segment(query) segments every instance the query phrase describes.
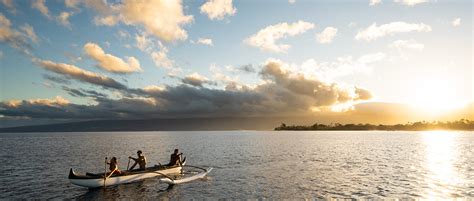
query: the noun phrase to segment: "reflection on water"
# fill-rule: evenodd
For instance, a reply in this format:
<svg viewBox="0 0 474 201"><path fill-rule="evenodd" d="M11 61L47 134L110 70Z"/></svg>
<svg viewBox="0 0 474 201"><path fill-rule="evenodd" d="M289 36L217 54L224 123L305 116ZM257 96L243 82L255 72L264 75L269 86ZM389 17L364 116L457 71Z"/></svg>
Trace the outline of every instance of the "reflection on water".
<svg viewBox="0 0 474 201"><path fill-rule="evenodd" d="M427 194L428 198L444 197L445 198L456 196L454 187L461 183L460 179L457 173L454 169L453 161L457 161L456 137L458 136L455 132L439 131L430 131L428 132L423 132L423 141L426 147L426 164L429 172L427 175L427 181L429 188Z"/></svg>
<svg viewBox="0 0 474 201"><path fill-rule="evenodd" d="M153 185L153 188L141 181L133 183L116 186L109 186L106 188L100 188L88 189L85 193L73 198L76 200L109 200L124 199L131 200L129 199L138 200L150 199L149 195L152 194L160 198L171 198L176 197L174 195L178 189L174 187L178 186L168 185L156 185L156 182L154 185L150 183L150 185ZM131 198L130 195L134 195Z"/></svg>
<svg viewBox="0 0 474 201"><path fill-rule="evenodd" d="M445 132L337 131L316 131L306 132L284 131L279 132L267 131L207 131L205 132L125 132L0 134L0 199L59 199L104 200L114 199L131 200L160 200L164 199L179 200L196 200L225 198L230 199L324 199L328 198L353 199L387 199L398 198L402 200L423 199L474 198L474 132ZM135 153L137 149L143 150L150 165L163 163L169 160L169 154L177 147L185 153L190 165L215 167L207 179L176 186L168 190L166 184L160 184L156 178L135 183L111 187L104 190L92 190L72 185L67 179L69 168L73 167L79 172L102 172L104 167L103 156L116 156L119 160L119 167L126 168L128 156Z"/></svg>

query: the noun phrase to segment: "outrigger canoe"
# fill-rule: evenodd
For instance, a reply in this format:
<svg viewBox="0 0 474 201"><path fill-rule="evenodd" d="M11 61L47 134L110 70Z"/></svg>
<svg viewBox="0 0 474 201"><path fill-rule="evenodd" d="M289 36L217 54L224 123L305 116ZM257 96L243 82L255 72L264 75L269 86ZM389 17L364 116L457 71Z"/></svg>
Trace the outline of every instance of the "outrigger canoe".
<svg viewBox="0 0 474 201"><path fill-rule="evenodd" d="M183 167L181 166L156 166L147 168L141 171L127 171L123 174L109 176L111 177L104 178L104 173L95 174L87 173L84 175L78 175L71 167L69 174L69 179L71 183L79 186L91 188L95 188L116 185L134 182L145 179L160 176L158 177L171 178L168 176L180 174ZM182 164L185 165L185 160L183 160Z"/></svg>

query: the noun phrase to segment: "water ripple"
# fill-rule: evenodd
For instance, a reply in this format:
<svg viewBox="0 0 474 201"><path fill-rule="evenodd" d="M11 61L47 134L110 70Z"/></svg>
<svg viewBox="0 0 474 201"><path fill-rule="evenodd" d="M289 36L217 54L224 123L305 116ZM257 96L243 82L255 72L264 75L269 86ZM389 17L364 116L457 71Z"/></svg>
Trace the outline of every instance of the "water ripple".
<svg viewBox="0 0 474 201"><path fill-rule="evenodd" d="M330 198L351 199L423 199L474 198L474 132L468 132L276 132L230 131L228 132L131 132L109 133L56 133L0 134L0 199L70 199L87 200L132 199L204 199L208 198L241 199L324 199ZM81 172L98 172L104 169L103 160L105 156L118 156L121 168L126 166L128 156L140 149L144 151L150 164L165 163L174 147L178 147L186 154L189 164L214 167L214 171L206 179L170 188L154 179L96 190L90 190L72 185L67 178L69 168L73 167Z"/></svg>

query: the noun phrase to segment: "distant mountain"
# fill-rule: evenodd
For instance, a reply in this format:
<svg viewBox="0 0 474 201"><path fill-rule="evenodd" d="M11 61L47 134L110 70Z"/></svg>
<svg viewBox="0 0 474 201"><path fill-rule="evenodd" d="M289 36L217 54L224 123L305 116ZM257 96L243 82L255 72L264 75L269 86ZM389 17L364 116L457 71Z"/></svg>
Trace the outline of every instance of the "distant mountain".
<svg viewBox="0 0 474 201"><path fill-rule="evenodd" d="M263 118L256 117L240 118L228 117L230 118L199 118L177 119L157 119L135 120L98 120L78 122L41 125L13 127L0 128L0 132L4 133L11 132L82 132L105 131L162 131L215 130L272 130L275 126L279 125L283 122L306 123L312 122L312 119L304 118L292 118L288 117Z"/></svg>
<svg viewBox="0 0 474 201"><path fill-rule="evenodd" d="M319 112L311 116L262 117L224 117L202 118L188 118L176 119L178 118L158 119L124 120L96 120L77 122L58 122L59 120L37 120L28 124L17 124L13 127L14 121L7 121L0 119L0 132L82 132L105 131L188 131L211 130L272 130L283 123L287 125L305 125L338 123L345 124L396 124L406 124L410 122L423 121L431 122L434 121L455 121L461 119L474 119L474 102L465 107L457 109L442 115L423 114L423 111L412 108L402 104L371 102L373 103L363 103L355 105L353 109L345 112ZM55 124L45 124L52 121Z"/></svg>

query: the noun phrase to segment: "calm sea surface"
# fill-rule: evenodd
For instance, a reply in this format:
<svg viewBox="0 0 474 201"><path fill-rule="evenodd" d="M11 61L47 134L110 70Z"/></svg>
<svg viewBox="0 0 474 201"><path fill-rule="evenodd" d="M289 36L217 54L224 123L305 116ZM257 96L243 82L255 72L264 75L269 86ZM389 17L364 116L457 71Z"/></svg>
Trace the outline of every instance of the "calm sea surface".
<svg viewBox="0 0 474 201"><path fill-rule="evenodd" d="M231 131L227 132L215 131L213 132L125 132L103 133L42 133L0 134L0 199L25 198L48 199L146 199L169 198L173 199L232 198L246 198L250 199L269 198L389 198L474 198L474 132L394 132L372 131L350 132L313 132ZM135 155L137 149L142 149L150 164L166 163L172 150L177 147L187 156L188 164L215 168L207 178L167 189L167 185L159 183L157 179L150 179L135 183L95 190L71 185L67 179L69 168L73 167L79 172L99 172L104 170L104 156L115 156L119 158L120 167L124 170L127 165L129 155Z"/></svg>

